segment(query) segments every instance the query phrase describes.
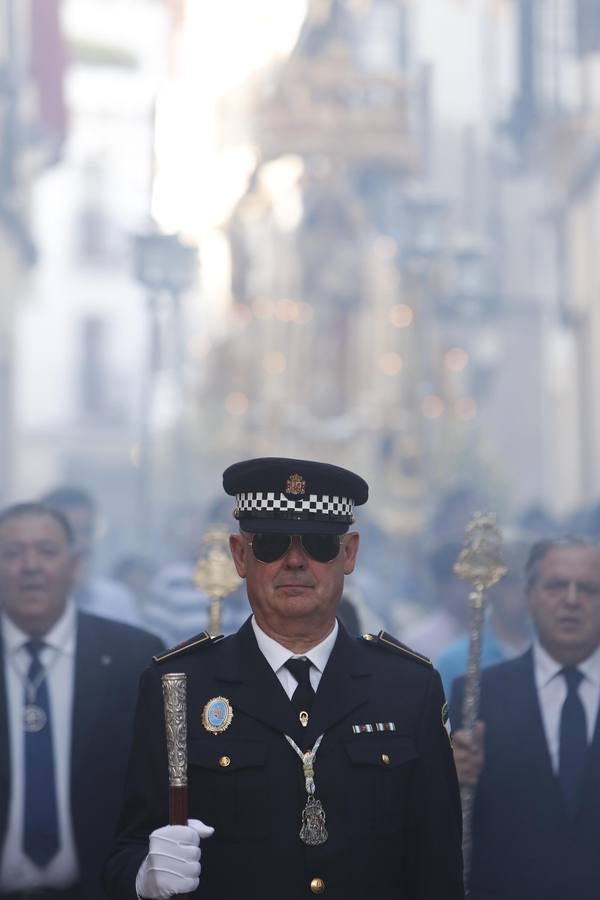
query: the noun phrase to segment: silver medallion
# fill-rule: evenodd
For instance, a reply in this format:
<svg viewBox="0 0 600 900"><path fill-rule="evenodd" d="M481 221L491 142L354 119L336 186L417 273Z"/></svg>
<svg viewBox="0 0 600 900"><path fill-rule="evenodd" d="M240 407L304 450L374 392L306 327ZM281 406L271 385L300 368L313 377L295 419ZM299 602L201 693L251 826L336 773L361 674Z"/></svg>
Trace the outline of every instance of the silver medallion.
<svg viewBox="0 0 600 900"><path fill-rule="evenodd" d="M325 826L325 813L321 802L312 795L309 794L306 805L302 813L302 825L299 835L301 840L308 846L317 846L326 842L328 838L328 833Z"/></svg>
<svg viewBox="0 0 600 900"><path fill-rule="evenodd" d="M39 705L32 703L24 705L23 714L23 727L25 732L32 733L40 732L46 726L47 720L47 714Z"/></svg>

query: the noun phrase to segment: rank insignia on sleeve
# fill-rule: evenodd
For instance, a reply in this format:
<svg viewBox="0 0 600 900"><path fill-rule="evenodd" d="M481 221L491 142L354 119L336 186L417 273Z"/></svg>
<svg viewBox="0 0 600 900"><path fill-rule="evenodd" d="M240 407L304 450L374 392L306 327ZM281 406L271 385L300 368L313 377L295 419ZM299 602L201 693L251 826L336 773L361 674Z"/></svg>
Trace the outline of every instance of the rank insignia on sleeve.
<svg viewBox="0 0 600 900"><path fill-rule="evenodd" d="M451 725L449 717L448 703L444 702L441 712L441 716L442 724L448 735L448 737L451 741Z"/></svg>
<svg viewBox="0 0 600 900"><path fill-rule="evenodd" d="M202 714L202 723L204 728L211 733L216 734L220 733L226 730L231 723L233 716L233 710L227 698L221 697L216 697L209 700L204 707Z"/></svg>

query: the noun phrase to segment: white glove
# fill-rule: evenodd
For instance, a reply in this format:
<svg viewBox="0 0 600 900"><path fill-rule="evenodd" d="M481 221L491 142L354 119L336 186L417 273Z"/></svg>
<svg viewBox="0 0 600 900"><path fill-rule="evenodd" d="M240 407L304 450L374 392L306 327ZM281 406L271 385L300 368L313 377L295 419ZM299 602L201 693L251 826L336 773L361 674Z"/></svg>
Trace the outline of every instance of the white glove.
<svg viewBox="0 0 600 900"><path fill-rule="evenodd" d="M149 839L149 851L138 871L136 879L136 890L138 897L150 900L166 900L176 894L190 893L198 887L201 868L200 861L201 852L199 844L200 840L212 836L214 829L199 820L189 819L187 826L179 825L162 827L152 832Z"/></svg>

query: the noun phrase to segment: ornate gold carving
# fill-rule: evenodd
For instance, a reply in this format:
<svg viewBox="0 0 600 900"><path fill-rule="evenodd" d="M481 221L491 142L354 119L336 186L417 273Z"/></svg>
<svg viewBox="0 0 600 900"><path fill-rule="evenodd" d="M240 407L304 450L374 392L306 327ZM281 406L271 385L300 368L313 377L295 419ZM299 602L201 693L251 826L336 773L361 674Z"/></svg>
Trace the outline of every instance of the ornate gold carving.
<svg viewBox="0 0 600 900"><path fill-rule="evenodd" d="M454 567L454 571L460 578L471 582L477 592L482 592L495 584L507 571L502 559L502 537L494 515L477 512L468 525L465 534L465 544Z"/></svg>
<svg viewBox="0 0 600 900"><path fill-rule="evenodd" d="M417 98L417 86L402 74L365 74L356 67L347 49L339 45L332 45L317 57L304 58L296 55L289 58L279 71L277 80L263 85L256 99L253 120L255 141L260 146L264 159L272 159L290 153L306 156L313 154L392 165L414 171L418 166L417 138L410 120Z"/></svg>

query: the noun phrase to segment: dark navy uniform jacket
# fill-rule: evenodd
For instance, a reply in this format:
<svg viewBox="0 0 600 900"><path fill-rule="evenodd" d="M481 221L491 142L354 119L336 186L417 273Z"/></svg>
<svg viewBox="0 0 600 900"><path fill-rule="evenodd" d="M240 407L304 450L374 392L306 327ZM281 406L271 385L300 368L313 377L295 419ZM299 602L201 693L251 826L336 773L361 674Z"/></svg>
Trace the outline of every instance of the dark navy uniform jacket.
<svg viewBox="0 0 600 900"><path fill-rule="evenodd" d="M534 677L533 654L531 649L521 657L483 670L479 717L485 721L485 763L476 793L473 815L473 839L470 900L597 900L600 896L600 715L597 720L594 738L588 750L577 812L572 819L567 813L559 781L552 769ZM460 728L464 678L454 682L450 712L452 727Z"/></svg>
<svg viewBox="0 0 600 900"><path fill-rule="evenodd" d="M457 783L450 743L442 722L443 694L439 677L428 662L379 638L352 640L342 626L321 679L301 750L310 749L321 732L325 734L315 761L316 795L325 807L328 840L319 847L306 847L298 837L306 794L301 762L283 736L297 734L297 720L288 697L258 647L249 619L236 635L176 652L147 671L142 678L124 808L115 845L105 869L105 886L113 898L135 900L135 875L148 850L148 833L168 822L167 766L160 674L181 671L187 673L189 815L215 827L215 836L202 842L202 869L197 896L209 900L298 900L314 896L315 888L333 900L456 900L462 899L461 824ZM234 710L230 728L216 735L202 726L202 711L208 700L225 696ZM352 725L373 724L373 731L354 733ZM394 723L395 731L376 731L375 724ZM231 761L225 767L219 762L225 755Z"/></svg>

